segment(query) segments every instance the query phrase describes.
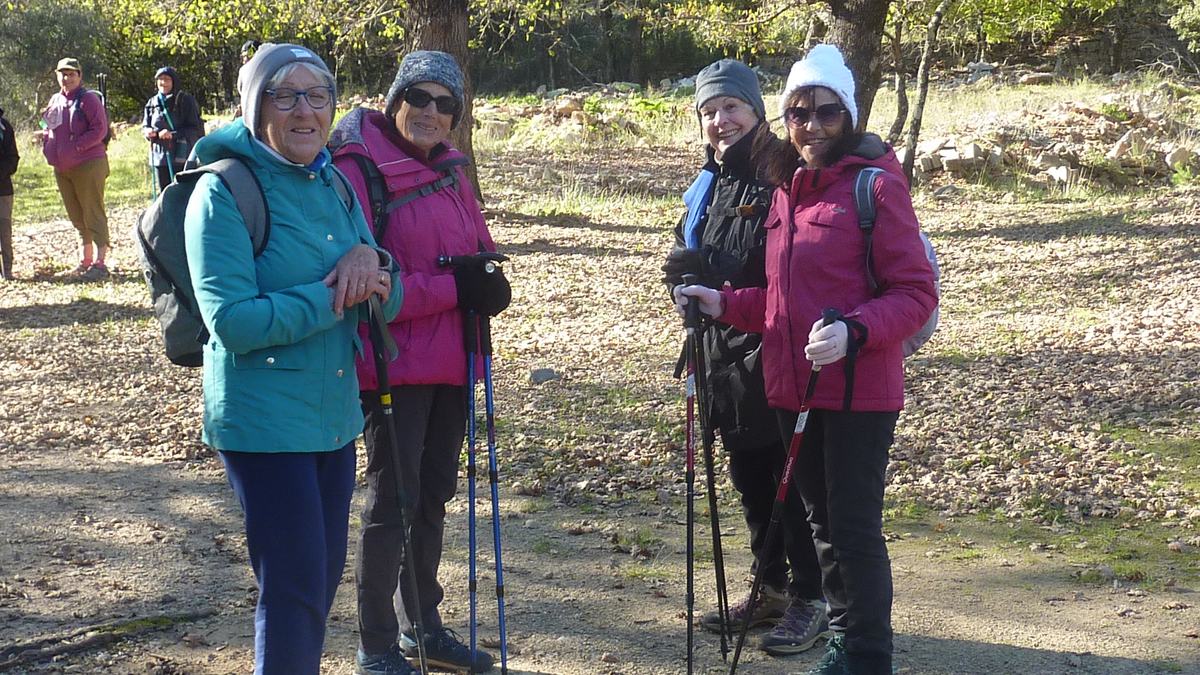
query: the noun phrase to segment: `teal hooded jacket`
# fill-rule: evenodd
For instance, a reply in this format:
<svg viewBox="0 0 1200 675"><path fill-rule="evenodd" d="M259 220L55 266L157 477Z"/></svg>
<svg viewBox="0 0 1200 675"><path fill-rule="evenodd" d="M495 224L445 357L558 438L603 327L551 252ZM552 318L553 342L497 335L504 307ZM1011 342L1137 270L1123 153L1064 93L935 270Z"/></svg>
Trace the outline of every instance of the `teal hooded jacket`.
<svg viewBox="0 0 1200 675"><path fill-rule="evenodd" d="M308 168L288 162L254 139L239 119L200 140L194 151L202 163L235 156L250 165L268 204L269 238L265 249L257 258L232 195L217 176L208 173L198 181L186 211L185 230L187 257L198 306L211 337L204 350L203 375L204 404L203 441L218 450L243 452L317 452L337 450L353 440L363 428L355 365L361 351L356 324L367 319L366 303L347 309L340 318L332 311L332 290L321 281L351 247L361 242L377 248L356 201L348 211L331 182L337 180L326 149ZM389 320L399 313L403 292L393 265L391 295L383 306Z"/></svg>

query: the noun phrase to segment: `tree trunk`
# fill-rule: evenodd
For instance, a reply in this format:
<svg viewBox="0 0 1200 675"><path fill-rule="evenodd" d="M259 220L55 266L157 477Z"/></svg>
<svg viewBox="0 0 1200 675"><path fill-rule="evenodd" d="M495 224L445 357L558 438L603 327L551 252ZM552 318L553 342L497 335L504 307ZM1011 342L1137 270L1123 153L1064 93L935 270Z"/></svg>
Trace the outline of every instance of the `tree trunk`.
<svg viewBox="0 0 1200 675"><path fill-rule="evenodd" d="M612 11L607 7L600 12L601 30L601 46L603 50L604 56L603 68L601 77L601 81L605 83L609 83L613 82L615 78L614 57L612 26Z"/></svg>
<svg viewBox="0 0 1200 675"><path fill-rule="evenodd" d="M468 0L409 0L408 24L411 48L443 51L452 55L458 62L464 74L464 108L460 122L450 135L450 142L468 157L470 162L465 170L482 204L482 194L479 186L472 141L474 121L472 112L474 88L471 73L468 43L470 36Z"/></svg>
<svg viewBox="0 0 1200 675"><path fill-rule="evenodd" d="M859 112L858 131L864 130L869 119L873 101L881 80L881 46L890 0L829 0L833 18L827 40L840 48L856 81L856 104Z"/></svg>
<svg viewBox="0 0 1200 675"><path fill-rule="evenodd" d="M895 25L895 31L891 38L891 47L895 70L895 87L897 103L896 115L887 137L887 143L894 145L898 142L908 116L909 104L906 88L907 82L903 53L902 37L904 25L903 16L897 15Z"/></svg>
<svg viewBox="0 0 1200 675"><path fill-rule="evenodd" d="M642 82L643 74L642 57L644 46L641 20L632 16L628 22L628 31L627 35L629 42L628 80L632 82Z"/></svg>
<svg viewBox="0 0 1200 675"><path fill-rule="evenodd" d="M916 149L928 90L929 72L931 65L933 49L943 16L953 4L954 0L942 0L930 18L917 77L917 101L914 109L906 141L907 153L902 166L911 186L913 174L913 168L916 157Z"/></svg>

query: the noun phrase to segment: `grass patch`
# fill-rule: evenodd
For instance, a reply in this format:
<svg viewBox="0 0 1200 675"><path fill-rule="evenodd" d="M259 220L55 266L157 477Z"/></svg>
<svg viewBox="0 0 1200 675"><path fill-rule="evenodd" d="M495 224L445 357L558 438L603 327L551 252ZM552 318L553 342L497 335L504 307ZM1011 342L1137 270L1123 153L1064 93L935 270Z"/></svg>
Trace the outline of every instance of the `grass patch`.
<svg viewBox="0 0 1200 675"><path fill-rule="evenodd" d="M658 563L628 565L621 567L620 574L622 578L632 581L655 582L663 582L668 581L678 576L678 571L670 566Z"/></svg>
<svg viewBox="0 0 1200 675"><path fill-rule="evenodd" d="M147 162L147 143L140 133L140 127L131 127L117 133L110 143L108 150L110 172L105 189L105 202L108 210L125 207L144 208L154 195L152 180ZM31 136L25 133L19 139L21 158L20 168L14 176L14 220L16 224L39 223L54 219L66 219L66 211L58 192L53 170L46 162L39 145L34 144Z"/></svg>

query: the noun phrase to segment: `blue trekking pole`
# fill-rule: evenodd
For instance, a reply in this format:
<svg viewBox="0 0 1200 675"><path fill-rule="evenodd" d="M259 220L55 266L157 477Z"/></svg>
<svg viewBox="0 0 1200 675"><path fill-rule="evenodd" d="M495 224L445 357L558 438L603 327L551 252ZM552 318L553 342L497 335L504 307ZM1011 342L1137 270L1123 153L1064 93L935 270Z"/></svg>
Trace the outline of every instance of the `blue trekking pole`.
<svg viewBox="0 0 1200 675"><path fill-rule="evenodd" d="M477 656L477 582L476 559L477 554L475 502L476 492L476 456L477 448L476 403L476 383L475 360L478 347L477 314L473 311L466 311L464 315L464 332L466 344L467 368L467 412L468 464L467 469L468 491L469 559L469 575L470 649L472 664Z"/></svg>
<svg viewBox="0 0 1200 675"><path fill-rule="evenodd" d="M507 675L507 649L501 536L498 485L498 466L495 435L495 424L492 370L492 349L490 331L490 318L482 315L479 320L480 344L484 359L484 374L485 408L491 499L496 578L496 592L498 607L498 622L500 634L501 674Z"/></svg>
<svg viewBox="0 0 1200 675"><path fill-rule="evenodd" d="M507 649L502 555L499 516L498 469L496 450L494 410L494 394L492 378L492 353L489 317L467 309L464 313L464 335L467 360L467 383L468 491L470 642L471 661L473 665L477 658L477 554L475 496L477 437L476 398L476 355L482 353L484 370L485 412L492 514L494 548L496 561L496 586L501 657L501 674L507 675ZM481 253L474 256L442 256L437 260L440 266L475 264L482 258L485 271L489 273L499 269L497 263L507 260L506 256L496 253Z"/></svg>

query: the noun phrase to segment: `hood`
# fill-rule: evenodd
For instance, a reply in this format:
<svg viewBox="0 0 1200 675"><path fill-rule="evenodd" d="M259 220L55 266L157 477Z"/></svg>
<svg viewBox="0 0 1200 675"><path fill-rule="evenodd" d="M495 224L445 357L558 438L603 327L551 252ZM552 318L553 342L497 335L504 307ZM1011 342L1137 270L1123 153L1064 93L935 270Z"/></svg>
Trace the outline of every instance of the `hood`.
<svg viewBox="0 0 1200 675"><path fill-rule="evenodd" d="M264 144L254 139L245 125L242 118L237 118L232 122L199 139L194 148L194 156L201 165L224 158L235 157L254 165L269 166L272 162L288 166L296 166L295 164L275 153ZM323 148L315 161L306 168L313 171L318 171L329 163L331 157L328 149Z"/></svg>
<svg viewBox="0 0 1200 675"><path fill-rule="evenodd" d="M155 79L163 75L167 75L171 79L172 83L171 93L166 96L172 96L180 91L180 84L177 72L171 66L165 66L156 71L155 75Z"/></svg>

